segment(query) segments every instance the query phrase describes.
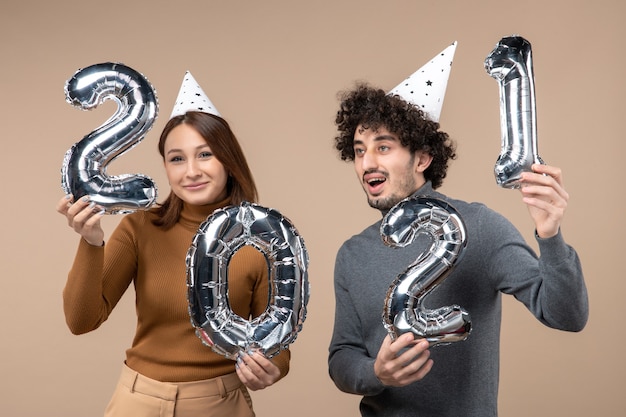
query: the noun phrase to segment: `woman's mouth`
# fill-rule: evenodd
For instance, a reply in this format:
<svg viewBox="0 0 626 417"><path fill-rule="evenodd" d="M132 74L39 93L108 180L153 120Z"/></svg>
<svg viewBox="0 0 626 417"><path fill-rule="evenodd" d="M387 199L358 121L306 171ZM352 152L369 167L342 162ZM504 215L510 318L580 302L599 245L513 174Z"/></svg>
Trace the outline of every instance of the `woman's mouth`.
<svg viewBox="0 0 626 417"><path fill-rule="evenodd" d="M196 183L190 184L183 186L183 188L188 190L193 191L200 189L201 189L208 183L202 182L204 183Z"/></svg>

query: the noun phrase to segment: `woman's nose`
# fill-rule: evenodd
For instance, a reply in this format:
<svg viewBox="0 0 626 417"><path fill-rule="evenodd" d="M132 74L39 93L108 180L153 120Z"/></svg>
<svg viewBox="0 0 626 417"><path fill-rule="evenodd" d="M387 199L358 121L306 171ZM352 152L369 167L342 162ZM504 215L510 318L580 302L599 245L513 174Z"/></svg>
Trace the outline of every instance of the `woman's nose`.
<svg viewBox="0 0 626 417"><path fill-rule="evenodd" d="M200 171L198 166L196 162L192 160L188 162L187 166L186 175L190 177L194 177L198 175L199 175Z"/></svg>

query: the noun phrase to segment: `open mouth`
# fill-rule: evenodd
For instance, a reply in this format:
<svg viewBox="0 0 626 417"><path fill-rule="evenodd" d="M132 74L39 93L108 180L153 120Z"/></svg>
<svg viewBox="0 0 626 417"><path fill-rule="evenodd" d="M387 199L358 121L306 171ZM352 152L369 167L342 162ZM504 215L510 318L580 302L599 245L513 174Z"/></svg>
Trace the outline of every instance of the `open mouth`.
<svg viewBox="0 0 626 417"><path fill-rule="evenodd" d="M365 181L365 185L366 183L369 192L374 195L379 193L382 191L383 185L386 181L386 177L381 175L371 176L366 176Z"/></svg>

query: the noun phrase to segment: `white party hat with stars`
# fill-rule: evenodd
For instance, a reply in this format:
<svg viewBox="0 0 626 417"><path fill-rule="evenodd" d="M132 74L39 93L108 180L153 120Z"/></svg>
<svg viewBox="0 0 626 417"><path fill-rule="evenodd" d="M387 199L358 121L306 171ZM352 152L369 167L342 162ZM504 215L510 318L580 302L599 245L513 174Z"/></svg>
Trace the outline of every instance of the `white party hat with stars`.
<svg viewBox="0 0 626 417"><path fill-rule="evenodd" d="M186 71L185 75L181 86L170 118L184 114L188 111L198 111L212 114L218 116L222 117L213 104L189 71Z"/></svg>
<svg viewBox="0 0 626 417"><path fill-rule="evenodd" d="M440 117L448 80L457 43L456 41L449 46L393 89L388 93L392 95L398 95L408 102L418 107L433 121L438 122Z"/></svg>

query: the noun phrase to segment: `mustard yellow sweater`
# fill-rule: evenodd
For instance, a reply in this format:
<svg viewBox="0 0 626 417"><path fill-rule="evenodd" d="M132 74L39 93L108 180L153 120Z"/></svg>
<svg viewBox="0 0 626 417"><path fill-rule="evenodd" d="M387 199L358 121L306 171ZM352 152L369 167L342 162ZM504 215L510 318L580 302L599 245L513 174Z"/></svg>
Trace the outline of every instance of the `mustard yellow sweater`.
<svg viewBox="0 0 626 417"><path fill-rule="evenodd" d="M107 318L131 283L135 285L137 325L132 345L126 352L126 365L149 378L165 382L181 382L208 379L235 371L235 362L215 353L196 336L188 312L185 257L200 224L216 209L225 205L224 201L210 206L185 206L179 221L172 229L164 230L153 225L151 221L156 215L150 211L140 211L124 216L104 247L93 246L81 239L63 294L64 310L67 323L73 334L82 334L98 328ZM245 246L238 251L230 263L228 276L230 305L234 312L243 317L255 317L265 311L268 301L267 263L264 256L253 247ZM281 377L286 375L289 369L290 352L285 350L271 360L281 369Z"/></svg>

